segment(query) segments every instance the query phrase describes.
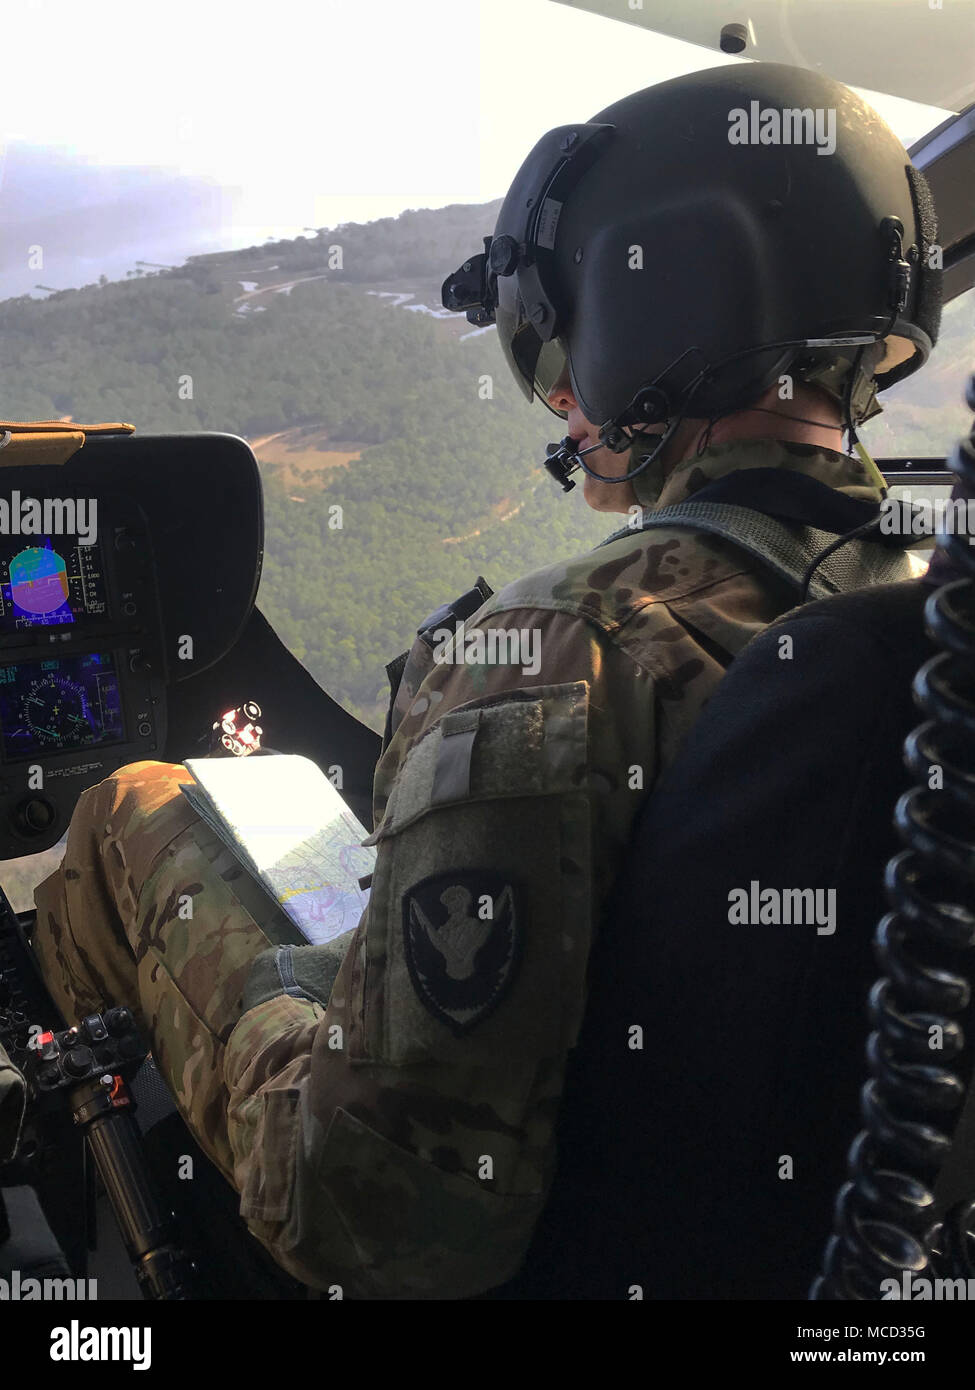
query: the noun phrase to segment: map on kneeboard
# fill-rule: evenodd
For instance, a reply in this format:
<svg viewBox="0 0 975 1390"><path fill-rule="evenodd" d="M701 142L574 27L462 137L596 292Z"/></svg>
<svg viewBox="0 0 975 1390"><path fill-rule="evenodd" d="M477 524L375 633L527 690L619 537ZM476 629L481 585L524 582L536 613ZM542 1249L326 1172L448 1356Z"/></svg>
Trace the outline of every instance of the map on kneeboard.
<svg viewBox="0 0 975 1390"><path fill-rule="evenodd" d="M180 788L196 811L270 893L308 943L321 944L356 927L368 900L368 889L361 888L358 881L373 873L376 850L360 845L368 833L315 762L299 755L280 754L240 758L203 758L186 760L185 766L195 781Z"/></svg>

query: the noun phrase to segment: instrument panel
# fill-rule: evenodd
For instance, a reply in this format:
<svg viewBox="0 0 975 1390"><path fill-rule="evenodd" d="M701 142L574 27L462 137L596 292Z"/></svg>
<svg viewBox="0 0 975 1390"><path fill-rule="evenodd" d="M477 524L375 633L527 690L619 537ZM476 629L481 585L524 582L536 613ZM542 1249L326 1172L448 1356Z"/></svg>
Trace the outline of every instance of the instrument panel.
<svg viewBox="0 0 975 1390"><path fill-rule="evenodd" d="M147 520L135 500L118 494L72 499L39 494L26 500L16 493L0 494L0 856L10 857L49 847L63 835L80 793L126 763L160 757L166 733L162 614L158 578Z"/></svg>

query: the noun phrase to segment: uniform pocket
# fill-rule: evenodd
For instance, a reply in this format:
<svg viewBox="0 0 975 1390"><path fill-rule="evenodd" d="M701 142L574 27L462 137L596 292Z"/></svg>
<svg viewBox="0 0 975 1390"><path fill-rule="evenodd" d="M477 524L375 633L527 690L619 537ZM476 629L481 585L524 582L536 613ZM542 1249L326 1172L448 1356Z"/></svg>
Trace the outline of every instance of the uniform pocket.
<svg viewBox="0 0 975 1390"><path fill-rule="evenodd" d="M321 1209L326 1202L328 1211L324 1240L318 1239L331 1253L338 1278L356 1297L464 1299L502 1284L518 1270L542 1204L539 1197L498 1194L460 1173L446 1173L387 1139L340 1108L330 1126L323 1159L315 1184L315 1203Z"/></svg>
<svg viewBox="0 0 975 1390"><path fill-rule="evenodd" d="M246 1222L286 1222L290 1214L294 1190L300 1094L299 1088L291 1087L286 1089L275 1089L251 1098L249 1103L255 1112L252 1139L254 1147L244 1167L245 1178L240 1193L240 1214Z"/></svg>
<svg viewBox="0 0 975 1390"><path fill-rule="evenodd" d="M295 1179L295 1164L299 1130L299 1103L315 1036L325 1011L320 1003L282 993L256 1004L241 1016L228 1041L223 1060L223 1081L229 1096L227 1107L227 1136L232 1156L233 1181L241 1196L240 1213L249 1224L286 1222L290 1213Z"/></svg>
<svg viewBox="0 0 975 1390"><path fill-rule="evenodd" d="M581 1019L590 940L591 846L588 788L588 684L580 682L531 689L462 705L441 718L410 751L398 775L381 825L369 840L379 848L369 904L362 924L352 998L351 1055L357 1060L404 1066L432 1059L443 1065L498 1067L563 1056L575 1039Z"/></svg>

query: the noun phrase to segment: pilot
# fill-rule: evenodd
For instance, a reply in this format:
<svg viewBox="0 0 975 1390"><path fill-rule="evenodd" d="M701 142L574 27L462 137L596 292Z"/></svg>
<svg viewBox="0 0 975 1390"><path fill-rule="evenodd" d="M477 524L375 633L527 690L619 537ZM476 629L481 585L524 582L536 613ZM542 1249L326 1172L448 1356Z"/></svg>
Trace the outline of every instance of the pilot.
<svg viewBox="0 0 975 1390"><path fill-rule="evenodd" d="M588 505L619 514L620 528L592 553L548 566L491 594L484 585L422 627L410 653L389 666L394 693L374 787L376 863L369 904L355 933L323 946L290 946L249 877L177 792L186 770L148 761L122 769L80 798L61 867L38 888L35 947L52 993L69 1019L121 1002L134 1005L188 1126L240 1196L240 1214L282 1267L307 1284L347 1297L460 1298L495 1289L518 1270L548 1191L564 1070L586 1009L588 955L638 812L737 651L804 596L910 577L907 556L872 539L883 479L857 444L856 426L877 412L875 394L923 365L937 336L940 304L931 196L891 129L852 91L812 71L749 62L681 77L622 98L588 123L549 132L529 154L502 206L491 247L446 282L444 302L496 327L506 360L526 396L537 395L568 429L548 464L562 483L581 468ZM470 634L501 635L505 661L482 659Z"/></svg>

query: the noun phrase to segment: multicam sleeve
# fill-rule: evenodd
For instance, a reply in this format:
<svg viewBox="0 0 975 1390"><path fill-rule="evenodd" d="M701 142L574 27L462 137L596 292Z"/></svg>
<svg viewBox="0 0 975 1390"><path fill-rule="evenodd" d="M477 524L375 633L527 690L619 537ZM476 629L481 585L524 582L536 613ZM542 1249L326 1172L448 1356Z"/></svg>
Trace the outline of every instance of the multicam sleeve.
<svg viewBox="0 0 975 1390"><path fill-rule="evenodd" d="M384 752L419 692L420 687L434 665L437 643L435 635L447 629L453 631L475 612L494 592L482 577L478 577L471 589L452 601L439 607L420 624L412 647L387 665L386 672L390 685L390 700L384 731L382 747Z"/></svg>
<svg viewBox="0 0 975 1390"><path fill-rule="evenodd" d="M398 764L375 840L377 857L369 905L351 941L339 948L279 948L258 958L226 1056L230 1127L243 1217L284 1268L315 1286L355 1297L459 1298L498 1286L519 1268L545 1199L554 1167L554 1131L566 1059L581 1025L590 942L601 886L611 879L639 801L626 770L653 758L652 681L574 615L544 614L544 657L531 685L520 671L437 669L419 692L427 714L386 752Z"/></svg>

